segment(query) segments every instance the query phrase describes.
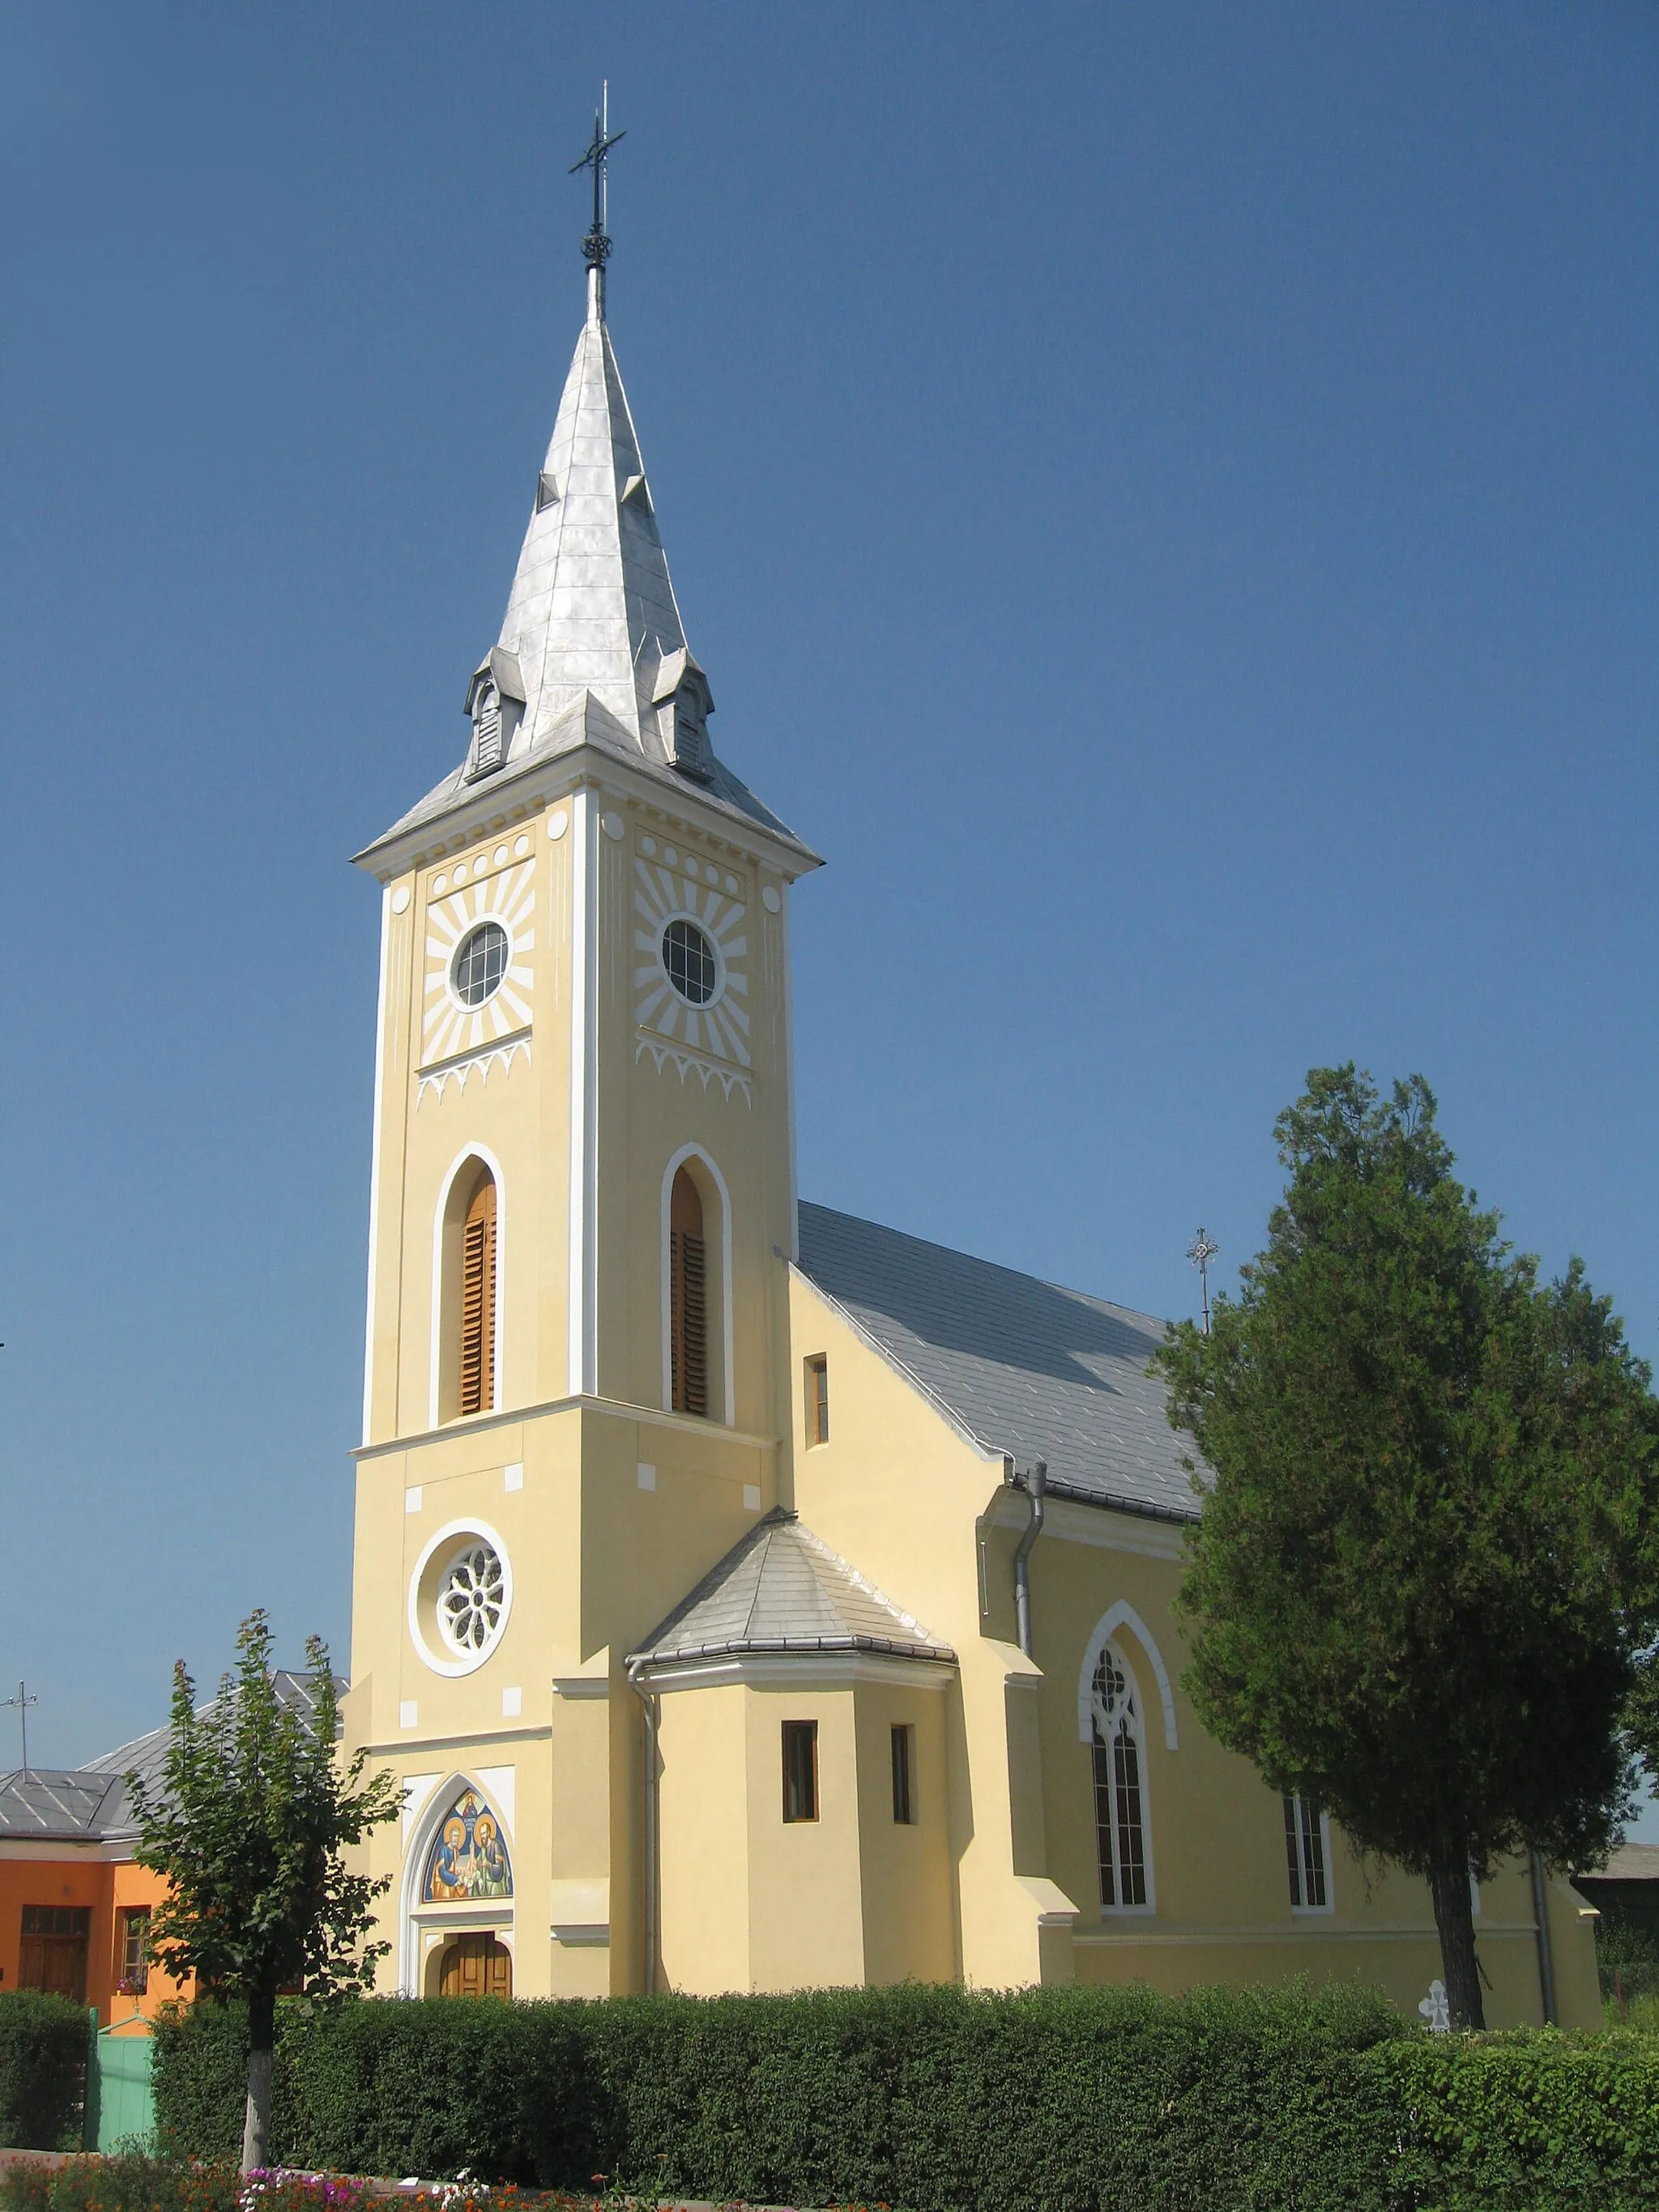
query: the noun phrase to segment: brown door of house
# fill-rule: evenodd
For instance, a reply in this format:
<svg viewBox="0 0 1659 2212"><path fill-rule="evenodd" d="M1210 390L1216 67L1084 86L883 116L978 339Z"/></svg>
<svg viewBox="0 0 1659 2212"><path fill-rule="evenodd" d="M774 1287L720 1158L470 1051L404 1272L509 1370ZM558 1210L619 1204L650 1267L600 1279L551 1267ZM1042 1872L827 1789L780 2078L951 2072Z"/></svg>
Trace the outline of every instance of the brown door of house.
<svg viewBox="0 0 1659 2212"><path fill-rule="evenodd" d="M85 2003L91 1907L26 1905L22 1907L18 1984L20 1989L60 1996L79 2004Z"/></svg>
<svg viewBox="0 0 1659 2212"><path fill-rule="evenodd" d="M485 1933L465 1934L450 1942L442 1956L440 1977L440 1995L446 1996L511 1998L512 1991L512 1965L510 1954L498 1940Z"/></svg>

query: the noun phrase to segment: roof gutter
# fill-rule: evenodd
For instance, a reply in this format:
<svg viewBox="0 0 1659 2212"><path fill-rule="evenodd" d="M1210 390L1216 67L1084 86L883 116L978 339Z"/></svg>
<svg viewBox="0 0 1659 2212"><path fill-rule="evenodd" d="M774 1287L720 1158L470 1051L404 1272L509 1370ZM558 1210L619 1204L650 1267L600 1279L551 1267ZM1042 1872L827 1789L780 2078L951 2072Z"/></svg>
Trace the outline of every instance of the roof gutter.
<svg viewBox="0 0 1659 2212"><path fill-rule="evenodd" d="M1032 1626L1029 1565L1030 1555L1043 1529L1047 1480L1047 1462L1038 1459L1030 1471L1025 1482L1030 1505L1030 1519L1015 1550L1013 1567L1017 1635L1019 1649L1027 1658L1032 1657Z"/></svg>

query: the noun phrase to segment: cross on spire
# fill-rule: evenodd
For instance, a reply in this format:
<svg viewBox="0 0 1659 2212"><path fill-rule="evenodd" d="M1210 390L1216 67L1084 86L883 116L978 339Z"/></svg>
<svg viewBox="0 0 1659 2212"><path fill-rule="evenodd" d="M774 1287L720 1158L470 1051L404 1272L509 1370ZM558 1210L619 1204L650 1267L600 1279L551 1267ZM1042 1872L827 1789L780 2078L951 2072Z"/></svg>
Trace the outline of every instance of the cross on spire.
<svg viewBox="0 0 1659 2212"><path fill-rule="evenodd" d="M610 149L626 134L623 131L611 135L608 125L608 82L605 80L601 109L595 111L592 140L578 161L571 166L570 175L589 167L593 172L593 207L592 225L582 242L583 255L590 271L590 293L599 317L603 318L604 268L611 250L611 241L605 230L607 210L607 158Z"/></svg>
<svg viewBox="0 0 1659 2212"><path fill-rule="evenodd" d="M1201 1224L1195 1238L1188 1249L1187 1255L1190 1262L1199 1269L1201 1285L1204 1334L1210 1334L1210 1311L1207 1291L1207 1269L1210 1260L1216 1256L1219 1249L1216 1243L1208 1237Z"/></svg>

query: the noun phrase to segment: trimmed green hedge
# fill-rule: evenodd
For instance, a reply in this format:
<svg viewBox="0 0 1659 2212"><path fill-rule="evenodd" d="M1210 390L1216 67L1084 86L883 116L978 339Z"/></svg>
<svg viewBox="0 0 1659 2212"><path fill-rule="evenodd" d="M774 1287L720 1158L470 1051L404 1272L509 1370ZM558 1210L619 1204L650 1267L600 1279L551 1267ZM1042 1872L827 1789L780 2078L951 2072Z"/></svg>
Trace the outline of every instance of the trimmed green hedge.
<svg viewBox="0 0 1659 2212"><path fill-rule="evenodd" d="M23 1991L0 1992L0 2147L45 2149L78 2147L89 2034L88 2013L64 1998Z"/></svg>
<svg viewBox="0 0 1659 2212"><path fill-rule="evenodd" d="M1352 1990L1202 1991L1169 2000L1138 1988L984 1994L913 1986L794 1996L514 2003L364 2000L327 2011L282 2008L273 2100L273 2154L306 2166L392 2176L471 2174L580 2191L598 2174L640 2194L817 2206L852 2201L951 2212L1628 2212L1659 2204L1659 2039L1634 2034L1432 2039L1404 2026L1380 1994ZM204 2004L167 2019L157 2035L157 2120L167 2148L200 2157L234 2155L241 2128L246 2025L235 2008Z"/></svg>

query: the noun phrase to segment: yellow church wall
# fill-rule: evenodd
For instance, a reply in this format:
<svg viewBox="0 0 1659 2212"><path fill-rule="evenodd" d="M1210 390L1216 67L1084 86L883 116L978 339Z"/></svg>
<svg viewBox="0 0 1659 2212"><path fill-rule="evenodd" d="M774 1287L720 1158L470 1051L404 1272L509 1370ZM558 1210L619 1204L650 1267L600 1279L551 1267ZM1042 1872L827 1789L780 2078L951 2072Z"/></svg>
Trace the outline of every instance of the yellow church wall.
<svg viewBox="0 0 1659 2212"><path fill-rule="evenodd" d="M662 1695L659 1743L659 1985L700 1995L751 1990L749 1768L747 1690L734 1681Z"/></svg>
<svg viewBox="0 0 1659 2212"><path fill-rule="evenodd" d="M958 1971L953 1872L950 1848L950 1803L946 1776L946 1710L948 1688L916 1688L898 1680L862 1680L854 1691L865 1979L872 1984L956 1979ZM894 1819L891 1730L897 1725L912 1730L914 1820L907 1824Z"/></svg>
<svg viewBox="0 0 1659 2212"><path fill-rule="evenodd" d="M751 1688L746 1692L745 1723L750 1912L750 1988L761 1990L860 1984L866 1978L854 1689L804 1685ZM817 1722L818 1820L786 1823L782 1818L781 1726L786 1720Z"/></svg>
<svg viewBox="0 0 1659 2212"><path fill-rule="evenodd" d="M988 1487L1000 1478L1001 1461L988 1459L871 1347L798 1271L790 1272L790 1315L794 1503L806 1525L958 1655L958 1680L945 1705L950 1854L962 1975L977 1986L1014 1986L1042 1978L1045 1944L1042 1916L1065 1913L1070 1902L1048 1880L1041 1862L1042 1802L1018 1792L1014 1779L1036 1722L1023 1681L1033 1670L1012 1644L984 1633L975 1522ZM823 1445L806 1443L804 1363L822 1353L828 1362L831 1435ZM1017 1824L1028 1848L1016 1851Z"/></svg>

